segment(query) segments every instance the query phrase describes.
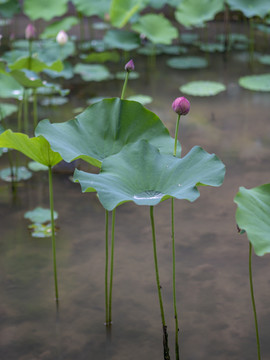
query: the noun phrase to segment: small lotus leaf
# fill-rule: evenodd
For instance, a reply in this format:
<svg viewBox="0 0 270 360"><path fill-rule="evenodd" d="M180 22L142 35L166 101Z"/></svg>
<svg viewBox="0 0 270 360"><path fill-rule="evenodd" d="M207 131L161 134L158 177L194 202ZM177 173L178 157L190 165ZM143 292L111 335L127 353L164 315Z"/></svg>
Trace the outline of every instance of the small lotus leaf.
<svg viewBox="0 0 270 360"><path fill-rule="evenodd" d="M108 80L112 78L112 74L111 74L106 66L98 64L87 64L77 63L74 69L74 73L76 74L80 74L80 75L84 81L101 81Z"/></svg>
<svg viewBox="0 0 270 360"><path fill-rule="evenodd" d="M11 168L7 168L0 170L0 178L5 181L9 182L16 181L18 182L22 180L27 180L32 177L32 172L29 171L26 167L22 166L18 167L12 167L13 171L11 171Z"/></svg>
<svg viewBox="0 0 270 360"><path fill-rule="evenodd" d="M62 30L67 32L68 31L74 26L78 24L79 21L78 18L77 18L73 16L69 16L57 21L53 22L53 23L46 27L46 28L40 36L41 39L46 39L52 37L56 37L60 30L61 31Z"/></svg>
<svg viewBox="0 0 270 360"><path fill-rule="evenodd" d="M17 105L13 104L5 103L1 103L0 106L0 121L5 118L11 115L18 110L18 109Z"/></svg>
<svg viewBox="0 0 270 360"><path fill-rule="evenodd" d="M256 91L270 92L270 74L263 74L261 75L254 75L242 77L239 80L239 85L246 89Z"/></svg>
<svg viewBox="0 0 270 360"><path fill-rule="evenodd" d="M15 133L11 130L7 130L0 135L0 147L5 147L14 149L20 151L31 159L40 163L47 166L53 166L62 160L61 156L58 153L51 150L50 145L46 139L42 136L30 138L25 134L21 133Z"/></svg>
<svg viewBox="0 0 270 360"><path fill-rule="evenodd" d="M144 0L112 0L111 4L110 13L110 20L113 26L121 28L126 25L133 15L140 11L144 6Z"/></svg>
<svg viewBox="0 0 270 360"><path fill-rule="evenodd" d="M187 53L187 48L182 46L176 45L169 45L157 44L158 47L162 52L163 53L170 55L176 55L183 54Z"/></svg>
<svg viewBox="0 0 270 360"><path fill-rule="evenodd" d="M140 46L140 40L139 35L133 32L128 31L124 30L108 30L104 38L104 42L106 46L110 48L114 48L123 50L128 51L134 50Z"/></svg>
<svg viewBox="0 0 270 360"><path fill-rule="evenodd" d="M74 75L73 70L73 66L68 61L64 61L63 65L64 67L64 69L60 72L52 70L46 69L44 71L45 75L46 74L52 78L57 78L62 77L66 79L69 79L73 78Z"/></svg>
<svg viewBox="0 0 270 360"><path fill-rule="evenodd" d="M37 238L42 238L51 237L52 231L51 224L45 224L35 223L30 225L29 224L28 228L31 232L31 236Z"/></svg>
<svg viewBox="0 0 270 360"><path fill-rule="evenodd" d="M152 97L145 95L140 94L136 95L130 96L126 99L128 100L135 101L141 103L143 105L145 105L151 103L153 101Z"/></svg>
<svg viewBox="0 0 270 360"><path fill-rule="evenodd" d="M111 99L105 99L92 105L74 119L64 123L52 124L47 120L40 121L35 132L37 136L42 135L49 141L53 150L59 152L65 161L70 162L78 158L81 158L93 165L100 167L103 160L110 155L118 153L123 147L140 139L146 139L161 150L162 153L172 153L174 146L174 140L170 135L168 131L159 118L152 112L148 110L137 102L113 98ZM181 152L180 143L177 148L179 156Z"/></svg>
<svg viewBox="0 0 270 360"><path fill-rule="evenodd" d="M34 88L43 87L44 85L43 81L39 78L37 74L31 71L27 70L23 69L25 70L14 70L10 72L10 74L22 87L27 88Z"/></svg>
<svg viewBox="0 0 270 360"><path fill-rule="evenodd" d="M15 14L20 12L20 4L18 0L7 0L9 1L4 1L0 6L0 13L2 17L7 18L12 18Z"/></svg>
<svg viewBox="0 0 270 360"><path fill-rule="evenodd" d="M86 56L82 56L83 60L87 62L94 62L103 63L108 61L119 62L120 58L120 55L115 51L111 51L113 52L105 51L107 52L102 52L90 53L90 54Z"/></svg>
<svg viewBox="0 0 270 360"><path fill-rule="evenodd" d="M270 55L262 55L258 57L258 61L263 64L268 65L270 65Z"/></svg>
<svg viewBox="0 0 270 360"><path fill-rule="evenodd" d="M23 94L23 88L12 76L0 73L0 84L1 82L0 91L0 98L13 98L18 99L22 98Z"/></svg>
<svg viewBox="0 0 270 360"><path fill-rule="evenodd" d="M52 0L24 0L24 7L23 9L25 14L32 20L41 19L48 21L57 16L61 16L66 13L67 9L67 4L68 0L56 0L58 1Z"/></svg>
<svg viewBox="0 0 270 360"><path fill-rule="evenodd" d="M63 64L61 60L58 60L54 62L50 65L48 65L42 61L35 58L23 57L18 60L14 63L9 65L10 69L13 70L29 69L29 63L31 71L37 72L41 72L45 69L50 69L55 71L59 71L59 72L63 70Z"/></svg>
<svg viewBox="0 0 270 360"><path fill-rule="evenodd" d="M86 16L91 16L96 15L102 18L104 18L104 14L109 13L110 8L111 0L101 0L97 1L81 0L72 0L72 1L76 8L78 12L79 12Z"/></svg>
<svg viewBox="0 0 270 360"><path fill-rule="evenodd" d="M167 62L168 66L178 69L196 69L203 68L207 67L208 63L206 59L202 57L194 56L188 56L186 57L174 57L170 58Z"/></svg>
<svg viewBox="0 0 270 360"><path fill-rule="evenodd" d="M126 76L126 72L124 71L122 72L118 72L115 74L115 78L119 80L124 80ZM128 78L129 80L138 79L140 75L139 74L138 72L134 71L133 71L129 73L129 77Z"/></svg>
<svg viewBox="0 0 270 360"><path fill-rule="evenodd" d="M37 223L42 224L47 222L51 220L51 213L50 209L46 209L41 207L38 207L34 209L34 210L26 212L24 215L24 218L28 219L34 223ZM58 218L58 214L55 210L54 212L54 218L55 220Z"/></svg>
<svg viewBox="0 0 270 360"><path fill-rule="evenodd" d="M219 0L199 0L201 1L195 0L183 0L179 2L179 4L175 16L178 22L186 27L190 27L195 26L200 27L204 26L205 22L209 21L214 19L215 15L219 12L223 11L223 1Z"/></svg>
<svg viewBox="0 0 270 360"><path fill-rule="evenodd" d="M210 81L194 81L186 84L180 87L180 91L184 93L185 94L196 96L212 96L216 95L221 92L226 90L226 88L222 83Z"/></svg>
<svg viewBox="0 0 270 360"><path fill-rule="evenodd" d="M270 184L266 184L251 189L247 189L241 186L233 201L237 204L236 221L240 229L245 230L249 240L253 246L255 253L260 256L270 252L270 240L269 236L270 230Z"/></svg>
<svg viewBox="0 0 270 360"><path fill-rule="evenodd" d="M180 36L180 41L185 44L190 45L195 43L193 42L195 42L199 39L199 35L195 33L182 33Z"/></svg>
<svg viewBox="0 0 270 360"><path fill-rule="evenodd" d="M177 158L171 155L161 154L154 146L150 145L147 141L141 140L124 148L121 152L104 160L99 174L91 174L83 171L75 170L74 179L76 182L80 182L83 192L90 192L97 191L98 197L104 208L110 211L120 204L128 201L132 201L139 205L156 205L160 202L168 198L185 199L191 201L195 201L199 196L199 192L196 186L203 185L219 186L222 184L225 172L224 164L213 154L209 154L199 147L195 147L183 158Z"/></svg>
<svg viewBox="0 0 270 360"><path fill-rule="evenodd" d="M42 106L60 106L66 104L68 101L68 99L64 97L58 96L55 96L51 97L44 97L40 102Z"/></svg>
<svg viewBox="0 0 270 360"><path fill-rule="evenodd" d="M35 161L32 161L27 164L27 165L30 170L35 172L48 170L48 166L47 166Z"/></svg>
<svg viewBox="0 0 270 360"><path fill-rule="evenodd" d="M198 43L200 50L201 50L205 52L211 52L209 53L218 52L224 52L225 50L224 44L222 43L200 43L199 45Z"/></svg>
<svg viewBox="0 0 270 360"><path fill-rule="evenodd" d="M248 18L256 16L263 18L270 12L269 5L269 1L267 0L227 0L227 2L231 10L236 11L234 10L240 11Z"/></svg>
<svg viewBox="0 0 270 360"><path fill-rule="evenodd" d="M172 26L169 20L162 15L152 14L148 14L146 15L140 16L139 21L132 26L133 30L145 35L152 42L157 44L157 43L170 45L172 42L172 40L178 37L178 32L176 28Z"/></svg>

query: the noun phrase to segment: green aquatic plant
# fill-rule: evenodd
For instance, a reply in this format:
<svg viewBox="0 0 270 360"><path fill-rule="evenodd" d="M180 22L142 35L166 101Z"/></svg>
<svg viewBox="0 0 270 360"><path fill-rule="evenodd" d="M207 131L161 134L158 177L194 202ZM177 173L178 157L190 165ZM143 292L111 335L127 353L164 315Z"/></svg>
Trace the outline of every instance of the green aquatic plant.
<svg viewBox="0 0 270 360"><path fill-rule="evenodd" d="M226 86L221 83L212 81L193 81L183 85L179 88L182 93L195 96L213 96L218 94L221 92L226 90Z"/></svg>
<svg viewBox="0 0 270 360"><path fill-rule="evenodd" d="M59 153L52 150L49 143L45 138L41 136L30 138L25 134L21 133L15 133L10 130L7 130L0 135L0 147L4 147L14 149L19 151L31 159L40 163L44 165L48 166L49 194L50 205L51 221L51 235L52 243L53 263L55 294L57 304L59 300L58 288L56 256L55 239L54 207L53 192L52 171L52 167L60 162L62 158Z"/></svg>

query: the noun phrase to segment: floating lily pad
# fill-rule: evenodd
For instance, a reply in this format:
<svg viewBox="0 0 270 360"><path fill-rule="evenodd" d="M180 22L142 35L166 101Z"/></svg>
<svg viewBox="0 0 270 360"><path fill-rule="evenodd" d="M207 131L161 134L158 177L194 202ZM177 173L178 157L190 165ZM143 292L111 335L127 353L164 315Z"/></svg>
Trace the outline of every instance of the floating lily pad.
<svg viewBox="0 0 270 360"><path fill-rule="evenodd" d="M128 51L134 50L140 46L140 40L139 35L133 32L128 31L124 30L108 30L104 38L104 42L106 46L110 48L114 48L123 50Z"/></svg>
<svg viewBox="0 0 270 360"><path fill-rule="evenodd" d="M270 184L266 184L251 189L247 189L243 187L240 187L239 191L233 200L238 206L236 213L236 221L240 229L245 230L249 240L252 243L255 253L260 256L270 252L270 240L269 236L270 230L270 221L269 217L270 211Z"/></svg>
<svg viewBox="0 0 270 360"><path fill-rule="evenodd" d="M40 79L36 73L25 69L21 70L14 70L10 72L10 76L12 76L22 87L27 88L34 88L43 87L44 85L43 81Z"/></svg>
<svg viewBox="0 0 270 360"><path fill-rule="evenodd" d="M263 74L261 75L254 75L242 77L239 80L239 85L246 89L256 91L270 92L270 74Z"/></svg>
<svg viewBox="0 0 270 360"><path fill-rule="evenodd" d="M42 238L51 237L52 233L51 223L47 224L45 224L35 223L28 226L28 229L30 229L32 237L38 238Z"/></svg>
<svg viewBox="0 0 270 360"><path fill-rule="evenodd" d="M129 96L127 99L127 100L136 101L142 104L143 105L145 105L151 103L153 101L152 97L151 97L147 95L143 95L139 94L137 95Z"/></svg>
<svg viewBox="0 0 270 360"><path fill-rule="evenodd" d="M38 207L34 209L34 210L26 212L24 215L25 220L26 219L29 219L31 222L36 223L42 224L50 221L51 219L51 214L50 209L46 209L41 207ZM55 220L58 218L58 214L55 210L54 212L54 218Z"/></svg>
<svg viewBox="0 0 270 360"><path fill-rule="evenodd" d="M93 53L93 52L88 55L82 55L82 59L87 62L94 62L103 63L108 61L119 62L120 58L120 57L119 53L115 51L110 51L112 52L106 51L108 52L101 52Z"/></svg>
<svg viewBox="0 0 270 360"><path fill-rule="evenodd" d="M163 53L170 55L176 55L183 54L187 53L187 48L182 46L176 45L168 45L158 44L158 47L162 52Z"/></svg>
<svg viewBox="0 0 270 360"><path fill-rule="evenodd" d="M13 104L5 103L1 103L0 106L0 121L5 118L11 115L18 110L18 109L17 105Z"/></svg>
<svg viewBox="0 0 270 360"><path fill-rule="evenodd" d="M39 1L33 0L25 0L24 3L24 9L23 7L24 12L29 18L33 20L40 19L40 18L45 20L48 21L57 16L61 16L65 14L67 10L67 4L68 0L37 0Z"/></svg>
<svg viewBox="0 0 270 360"><path fill-rule="evenodd" d="M180 35L180 39L181 43L183 43L189 45L193 44L199 39L199 35L195 33L181 33Z"/></svg>
<svg viewBox="0 0 270 360"><path fill-rule="evenodd" d="M149 56L158 55L162 54L162 49L152 43L146 45L142 47L141 47L137 50L138 54Z"/></svg>
<svg viewBox="0 0 270 360"><path fill-rule="evenodd" d="M123 72L118 72L115 74L115 78L119 80L124 80L126 76L126 72L125 71ZM130 80L134 79L138 79L140 75L139 74L138 72L134 71L133 71L129 73L129 77L128 79Z"/></svg>
<svg viewBox="0 0 270 360"><path fill-rule="evenodd" d="M13 180L12 177L12 173L11 168L7 168L0 170L0 178L5 181L8 182L12 182L12 180L18 182L23 180L27 180L32 177L32 172L29 171L26 167L22 166L18 167L13 167Z"/></svg>
<svg viewBox="0 0 270 360"><path fill-rule="evenodd" d="M211 52L209 53L218 52L224 52L225 50L224 44L220 43L200 43L199 45L198 43L200 50L201 50L205 52Z"/></svg>
<svg viewBox="0 0 270 360"><path fill-rule="evenodd" d="M221 92L226 90L226 88L222 83L210 81L193 81L195 82L190 82L180 87L180 91L185 94L196 96L212 96L216 95Z"/></svg>
<svg viewBox="0 0 270 360"><path fill-rule="evenodd" d="M148 14L146 15L140 16L138 22L133 25L132 28L135 31L146 36L151 42L158 44L157 43L170 45L172 42L172 40L178 37L178 30L173 26L169 20L162 15L152 14Z"/></svg>
<svg viewBox="0 0 270 360"><path fill-rule="evenodd" d="M55 83L49 83L45 81L43 82L44 86L37 89L37 93L43 95L49 95L58 94L62 96L65 96L69 94L70 90L68 89L62 89L60 85Z"/></svg>
<svg viewBox="0 0 270 360"><path fill-rule="evenodd" d="M32 161L27 164L27 165L30 170L35 172L48 170L48 166L42 164L35 161Z"/></svg>
<svg viewBox="0 0 270 360"><path fill-rule="evenodd" d="M208 63L206 59L202 57L190 56L188 57L173 57L168 60L167 63L170 67L178 69L196 69L203 68L207 67Z"/></svg>
<svg viewBox="0 0 270 360"><path fill-rule="evenodd" d="M205 22L209 21L214 19L217 13L223 11L223 1L217 0L199 0L201 1L195 0L183 0L179 2L179 4L175 16L178 22L186 27L190 27L195 26L200 27L204 26Z"/></svg>
<svg viewBox="0 0 270 360"><path fill-rule="evenodd" d="M74 74L73 73L73 67L69 62L65 61L64 60L63 66L64 64L64 69L60 72L47 69L43 70L45 71L43 72L52 78L57 78L62 77L66 79L70 79L73 78Z"/></svg>
<svg viewBox="0 0 270 360"><path fill-rule="evenodd" d="M13 64L9 64L10 69L13 70L29 69L29 64L31 64L31 70L35 72L41 72L46 69L48 69L56 71L62 71L63 69L63 65L62 61L58 60L49 65L46 63L36 58L34 58L24 57L19 59L15 62Z"/></svg>
<svg viewBox="0 0 270 360"><path fill-rule="evenodd" d="M89 105L91 105L101 101L102 100L106 98L107 97L94 97L89 99L85 102Z"/></svg>
<svg viewBox="0 0 270 360"><path fill-rule="evenodd" d="M122 151L115 155L111 156L104 160L99 174L91 174L83 171L75 170L74 177L75 182L79 182L83 192L97 192L100 201L104 208L110 211L119 205L128 201L132 201L138 205L146 205L153 206L169 198L185 199L191 201L195 201L200 194L196 186L203 185L220 186L223 182L225 171L224 164L213 154L209 154L199 147L195 147L183 158L178 158L171 155L162 154L153 146L146 141L142 140L125 147Z"/></svg>
<svg viewBox="0 0 270 360"><path fill-rule="evenodd" d="M79 21L77 17L71 16L67 17L66 17L58 21L53 22L53 23L46 27L42 34L40 36L41 39L46 39L52 37L54 37L54 39L61 30L66 32L70 30L73 26L77 25Z"/></svg>
<svg viewBox="0 0 270 360"><path fill-rule="evenodd" d="M9 98L22 99L23 93L23 88L12 76L0 73L0 84L1 82L0 91L0 98Z"/></svg>
<svg viewBox="0 0 270 360"><path fill-rule="evenodd" d="M74 69L74 73L80 75L84 81L101 81L108 80L112 78L112 75L108 69L108 68L103 65L96 64L90 65L92 64L84 64L80 63L76 65Z"/></svg>
<svg viewBox="0 0 270 360"><path fill-rule="evenodd" d="M270 65L270 55L262 55L258 57L258 61L263 64L268 65Z"/></svg>
<svg viewBox="0 0 270 360"><path fill-rule="evenodd" d="M45 97L41 99L40 104L43 106L60 106L66 104L68 101L68 99L64 97L59 96L55 96L51 97L51 96L49 97Z"/></svg>
<svg viewBox="0 0 270 360"><path fill-rule="evenodd" d="M251 0L227 0L227 2L231 10L241 11L246 17L250 18L256 16L263 18L268 14L269 14L269 1L267 0L255 0L257 1Z"/></svg>

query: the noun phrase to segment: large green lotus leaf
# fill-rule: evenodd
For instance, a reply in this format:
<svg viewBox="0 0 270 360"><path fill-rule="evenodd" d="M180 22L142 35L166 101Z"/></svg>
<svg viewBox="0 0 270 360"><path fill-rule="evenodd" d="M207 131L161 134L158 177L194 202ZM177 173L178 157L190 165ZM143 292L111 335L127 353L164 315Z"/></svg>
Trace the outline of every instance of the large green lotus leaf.
<svg viewBox="0 0 270 360"><path fill-rule="evenodd" d="M254 75L242 77L239 80L239 85L249 90L258 91L269 92L270 90L270 74L264 74L260 75Z"/></svg>
<svg viewBox="0 0 270 360"><path fill-rule="evenodd" d="M10 72L10 74L19 84L25 88L34 88L43 87L44 85L43 81L37 76L37 74L31 71L25 70L14 70Z"/></svg>
<svg viewBox="0 0 270 360"><path fill-rule="evenodd" d="M205 185L220 186L223 182L225 171L225 165L213 154L209 154L199 147L195 147L183 158L177 158L172 155L161 154L156 147L153 146L146 141L141 140L124 148L121 152L104 160L102 164L101 171L98 175L76 170L74 174L74 181L80 182L83 192L90 192L97 191L98 197L104 208L110 211L120 204L128 201L132 201L139 205L155 205L164 200L171 197L193 201L199 197L198 185Z"/></svg>
<svg viewBox="0 0 270 360"><path fill-rule="evenodd" d="M55 71L47 69L48 70L44 70L44 73L51 77L52 78L57 78L62 77L66 79L70 79L73 78L74 74L73 71L73 67L71 63L67 61L63 61L64 69L60 72Z"/></svg>
<svg viewBox="0 0 270 360"><path fill-rule="evenodd" d="M148 140L152 144L159 148L162 153L173 153L174 143L174 139L170 137L168 130L157 116L137 102L113 98L111 99L105 99L90 106L73 120L67 122L51 124L48 120L40 121L35 131L36 136L41 135L45 137L50 143L53 150L59 152L65 161L70 162L76 159L81 158L95 166L100 167L103 160L107 157L117 153L126 145L142 139ZM181 152L181 147L178 143L178 157Z"/></svg>
<svg viewBox="0 0 270 360"><path fill-rule="evenodd" d="M7 18L12 18L15 14L20 12L20 4L18 0L7 0L9 1L5 1L0 4L0 13L2 17Z"/></svg>
<svg viewBox="0 0 270 360"><path fill-rule="evenodd" d="M178 22L186 27L190 27L194 26L199 27L204 26L205 22L209 21L214 19L217 13L223 11L224 4L224 0L182 0L179 5L175 14L175 16Z"/></svg>
<svg viewBox="0 0 270 360"><path fill-rule="evenodd" d="M46 209L41 207L38 207L33 210L29 211L24 214L24 218L28 219L34 223L41 223L39 224L45 223L51 221L51 213L50 209ZM58 214L55 210L54 212L54 218L55 220L58 218Z"/></svg>
<svg viewBox="0 0 270 360"><path fill-rule="evenodd" d="M194 81L186 84L180 87L180 91L184 93L185 94L196 96L212 96L216 95L221 92L226 90L226 88L222 83L210 81Z"/></svg>
<svg viewBox="0 0 270 360"><path fill-rule="evenodd" d="M52 0L24 0L24 12L31 20L42 19L48 21L57 16L61 16L66 13L67 9L67 4L68 0L56 0L58 1Z"/></svg>
<svg viewBox="0 0 270 360"><path fill-rule="evenodd" d="M72 16L68 16L58 21L53 22L53 23L46 27L42 34L40 36L41 39L45 39L49 38L56 37L58 33L62 30L67 32L68 31L74 26L78 24L79 21L77 17Z"/></svg>
<svg viewBox="0 0 270 360"><path fill-rule="evenodd" d="M112 0L111 2L110 15L110 20L113 26L121 28L126 25L133 15L139 12L144 6L144 0Z"/></svg>
<svg viewBox="0 0 270 360"><path fill-rule="evenodd" d="M269 1L267 0L227 0L227 2L231 10L237 10L243 12L243 14L247 17L260 16L258 17L264 18L270 11L269 5Z"/></svg>
<svg viewBox="0 0 270 360"><path fill-rule="evenodd" d="M13 98L18 99L22 98L23 94L23 88L12 76L5 74L0 73L0 85L1 83L0 90L0 98Z"/></svg>
<svg viewBox="0 0 270 360"><path fill-rule="evenodd" d="M103 63L108 61L119 62L120 58L120 56L118 52L114 51L107 51L103 52L93 52L86 56L81 56L82 59L87 62L94 62Z"/></svg>
<svg viewBox="0 0 270 360"><path fill-rule="evenodd" d="M270 252L270 188L270 184L266 184L251 189L247 189L243 187L240 187L239 191L233 200L238 206L236 213L236 221L240 229L246 231L249 241L252 243L255 253L260 256Z"/></svg>
<svg viewBox="0 0 270 360"><path fill-rule="evenodd" d="M82 13L83 15L88 16L96 15L102 18L104 18L105 13L109 13L111 0L101 0L97 1L81 0L72 0L72 1L76 8L78 12Z"/></svg>
<svg viewBox="0 0 270 360"><path fill-rule="evenodd" d="M148 14L140 17L138 22L133 25L132 28L133 30L145 35L151 41L154 43L157 43L170 45L172 42L172 40L178 37L178 32L176 28L172 26L171 22L166 18L162 15L152 14Z"/></svg>
<svg viewBox="0 0 270 360"><path fill-rule="evenodd" d="M35 50L38 55L38 58L48 65L50 65L58 60L64 60L70 56L74 55L75 51L75 46L73 41L69 41L64 45L59 45L56 41L52 39L48 39L48 40L43 41L39 47Z"/></svg>
<svg viewBox="0 0 270 360"><path fill-rule="evenodd" d="M5 103L0 103L0 121L5 118L11 115L18 110L18 109L17 105L13 104Z"/></svg>
<svg viewBox="0 0 270 360"><path fill-rule="evenodd" d="M202 57L196 56L188 56L186 57L174 57L170 58L167 62L168 66L178 69L196 69L203 68L207 67L208 63L206 59Z"/></svg>
<svg viewBox="0 0 270 360"><path fill-rule="evenodd" d="M21 133L15 133L11 130L7 130L0 135L0 147L12 148L21 152L33 160L38 162L44 165L50 166L54 166L62 160L60 154L51 150L50 145L46 139L42 136L30 138L25 134Z"/></svg>
<svg viewBox="0 0 270 360"><path fill-rule="evenodd" d="M101 81L108 80L112 78L112 74L111 74L106 66L98 64L92 64L94 65L78 63L74 68L74 73L76 74L80 74L83 80L88 81Z"/></svg>
<svg viewBox="0 0 270 360"><path fill-rule="evenodd" d="M29 64L31 64L31 71L37 72L41 72L45 69L51 69L49 70L59 71L59 72L63 70L63 64L61 60L57 60L51 64L49 65L42 61L36 58L31 58L31 62L29 57L24 57L19 59L14 63L9 65L10 69L13 70L29 69Z"/></svg>
<svg viewBox="0 0 270 360"><path fill-rule="evenodd" d="M105 45L111 48L121 49L126 51L130 51L135 49L139 47L140 45L140 39L138 34L129 31L121 30L108 30L104 38Z"/></svg>

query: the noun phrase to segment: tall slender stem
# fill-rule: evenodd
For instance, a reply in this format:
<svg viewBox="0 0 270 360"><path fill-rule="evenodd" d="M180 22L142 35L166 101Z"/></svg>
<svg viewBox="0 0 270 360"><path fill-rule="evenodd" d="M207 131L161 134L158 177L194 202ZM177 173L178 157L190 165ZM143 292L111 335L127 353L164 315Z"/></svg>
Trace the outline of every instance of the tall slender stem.
<svg viewBox="0 0 270 360"><path fill-rule="evenodd" d="M28 131L28 122L29 124L28 115L28 95L27 90L28 89L24 88L23 93L24 112L24 130L27 135Z"/></svg>
<svg viewBox="0 0 270 360"><path fill-rule="evenodd" d="M150 206L150 214L152 233L153 247L154 259L155 265L156 281L158 292L159 300L161 315L162 323L164 327L166 326L165 319L164 311L163 307L163 303L162 299L160 282L159 277L158 265L157 256L156 244L155 227L154 219L153 206Z"/></svg>
<svg viewBox="0 0 270 360"><path fill-rule="evenodd" d="M21 132L22 128L22 109L23 103L22 99L20 99L18 105L18 111L17 126L17 131L20 132Z"/></svg>
<svg viewBox="0 0 270 360"><path fill-rule="evenodd" d="M52 168L50 165L48 170L49 176L49 193L50 201L51 221L51 230L52 246L53 260L54 276L55 290L55 294L56 302L60 301L59 300L58 291L57 272L56 257L55 238L55 232L54 213L54 209L53 192L52 173Z"/></svg>
<svg viewBox="0 0 270 360"><path fill-rule="evenodd" d="M121 100L123 100L125 95L126 88L128 81L129 76L129 72L127 70L126 72L124 84L122 90L121 96Z"/></svg>
<svg viewBox="0 0 270 360"><path fill-rule="evenodd" d="M249 273L250 289L252 304L253 309L255 326L256 332L257 348L258 360L261 360L260 349L260 344L258 326L257 315L255 301L253 285L252 274L252 245L249 241Z"/></svg>
<svg viewBox="0 0 270 360"><path fill-rule="evenodd" d="M108 228L109 224L108 217L109 219L109 214L108 210L105 210L105 244L106 242L105 249L105 304L106 318L105 325L107 325L109 324L108 305Z"/></svg>
<svg viewBox="0 0 270 360"><path fill-rule="evenodd" d="M38 116L37 99L37 91L36 87L33 91L33 115L34 125L34 129L35 129L38 123Z"/></svg>
<svg viewBox="0 0 270 360"><path fill-rule="evenodd" d="M176 156L177 148L177 140L179 127L180 119L180 115L178 115L177 120L175 131L175 136L174 149L173 156Z"/></svg>
<svg viewBox="0 0 270 360"><path fill-rule="evenodd" d="M109 304L109 324L113 323L112 322L112 296L113 278L114 259L114 242L115 224L115 209L113 209L112 214L111 236L111 262L110 277Z"/></svg>

